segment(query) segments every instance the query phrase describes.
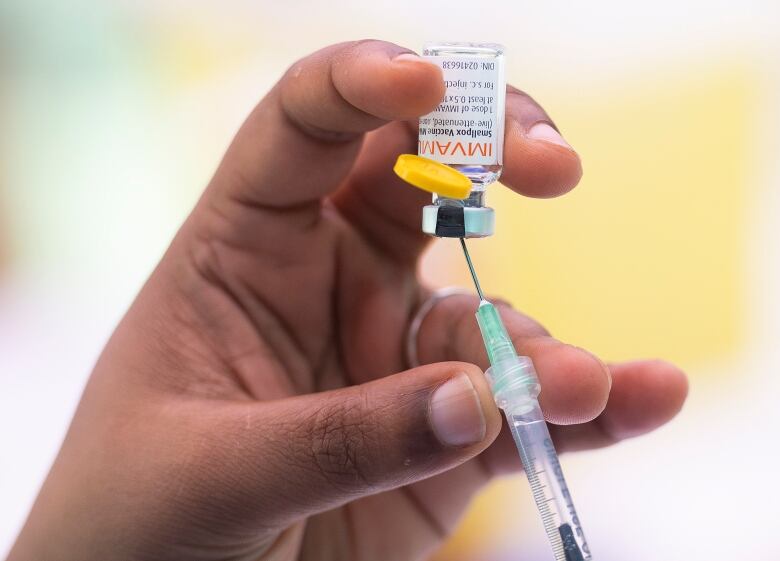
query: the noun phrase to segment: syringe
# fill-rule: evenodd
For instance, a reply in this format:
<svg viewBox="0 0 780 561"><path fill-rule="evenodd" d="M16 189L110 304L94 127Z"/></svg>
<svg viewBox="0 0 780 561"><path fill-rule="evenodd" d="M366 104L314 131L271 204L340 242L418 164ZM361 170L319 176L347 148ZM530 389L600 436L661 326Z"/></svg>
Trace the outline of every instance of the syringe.
<svg viewBox="0 0 780 561"><path fill-rule="evenodd" d="M553 551L555 561L589 561L592 557L566 484L558 457L537 399L541 388L530 357L518 356L496 308L484 297L464 240L461 237L461 244L476 288L481 300L476 315L491 366L486 372L496 403L504 412L522 461L541 520Z"/></svg>

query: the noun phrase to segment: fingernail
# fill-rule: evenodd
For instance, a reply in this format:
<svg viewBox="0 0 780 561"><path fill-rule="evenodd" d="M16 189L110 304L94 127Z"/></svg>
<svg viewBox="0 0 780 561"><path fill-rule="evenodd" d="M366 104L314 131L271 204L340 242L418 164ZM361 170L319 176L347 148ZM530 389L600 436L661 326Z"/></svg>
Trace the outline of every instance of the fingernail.
<svg viewBox="0 0 780 561"><path fill-rule="evenodd" d="M439 68L436 64L427 59L420 56L415 53L406 52L398 55L393 58L392 61L393 62L411 63L420 64L420 63L430 65Z"/></svg>
<svg viewBox="0 0 780 561"><path fill-rule="evenodd" d="M444 444L450 446L462 446L476 443L482 441L486 434L486 422L477 392L468 375L464 374L459 374L442 385L434 391L430 404L430 421L437 438Z"/></svg>
<svg viewBox="0 0 780 561"><path fill-rule="evenodd" d="M414 61L412 62L426 61L415 53L409 52L405 52L396 56L391 60L395 61Z"/></svg>
<svg viewBox="0 0 780 561"><path fill-rule="evenodd" d="M559 132L548 123L544 122L539 122L531 127L527 134L527 137L533 140L543 141L562 146L570 150L573 150L571 146L566 142Z"/></svg>

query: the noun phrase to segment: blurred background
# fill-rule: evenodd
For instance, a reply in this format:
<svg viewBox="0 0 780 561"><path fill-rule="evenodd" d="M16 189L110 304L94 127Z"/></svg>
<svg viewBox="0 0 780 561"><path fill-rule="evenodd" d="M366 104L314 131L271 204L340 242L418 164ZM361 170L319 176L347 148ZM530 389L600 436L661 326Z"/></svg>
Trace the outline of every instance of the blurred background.
<svg viewBox="0 0 780 561"><path fill-rule="evenodd" d="M492 187L489 202L499 210L497 236L470 244L485 287L536 317L561 339L591 349L608 361L660 356L680 363L691 375L690 401L679 417L658 432L605 450L566 456L563 463L595 557L600 561L775 559L780 463L778 391L780 387L780 163L780 4L773 0L624 2L416 1L338 3L180 0L93 1L5 0L0 4L0 555L11 545L55 453L97 354L210 177L229 140L249 110L294 60L329 43L368 37L387 39L418 50L428 40L493 41L508 47L508 79L540 100L583 159L585 174L580 188L560 200L529 201ZM551 558L523 476L499 480L481 495L437 560L546 560ZM422 268L434 285L469 284L457 246L435 244Z"/></svg>

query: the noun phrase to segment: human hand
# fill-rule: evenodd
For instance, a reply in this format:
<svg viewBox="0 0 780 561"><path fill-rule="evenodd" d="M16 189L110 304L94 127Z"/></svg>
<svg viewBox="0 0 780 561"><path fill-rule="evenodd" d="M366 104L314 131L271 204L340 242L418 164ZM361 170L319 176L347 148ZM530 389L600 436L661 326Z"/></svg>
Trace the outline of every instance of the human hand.
<svg viewBox="0 0 780 561"><path fill-rule="evenodd" d="M520 468L517 454L483 377L486 359L474 317L477 297L455 296L438 301L421 326L417 342L422 366L405 371L404 342L411 316L430 293L416 278L416 263L428 239L420 232L419 215L427 195L402 185L391 171L396 155L416 151L415 119L437 105L445 91L439 69L397 46L376 40L330 46L293 65L244 123L203 196L112 337L93 371L65 442L8 561L123 560L407 560L424 558L448 535L473 494L496 474ZM606 366L589 352L555 341L538 323L503 305L502 314L519 352L533 358L543 388L540 401L560 451L597 447L653 429L671 418L681 407L688 385L679 369L656 360ZM578 156L556 132L544 111L528 96L511 88L506 101L505 161L502 182L519 193L540 198L563 194L576 184L582 172Z"/></svg>

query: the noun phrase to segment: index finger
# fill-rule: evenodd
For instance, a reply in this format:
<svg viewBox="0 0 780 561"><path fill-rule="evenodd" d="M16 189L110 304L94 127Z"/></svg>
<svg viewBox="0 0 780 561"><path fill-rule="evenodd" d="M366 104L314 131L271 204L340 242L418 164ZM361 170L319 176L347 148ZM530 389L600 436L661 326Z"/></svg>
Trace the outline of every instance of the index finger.
<svg viewBox="0 0 780 561"><path fill-rule="evenodd" d="M372 40L338 44L319 51L294 64L275 87L254 110L239 131L221 163L210 188L233 199L253 205L274 208L299 207L315 202L337 187L350 170L359 150L363 133L393 120L415 118L432 110L443 96L444 86L440 69L401 47L390 43Z"/></svg>

